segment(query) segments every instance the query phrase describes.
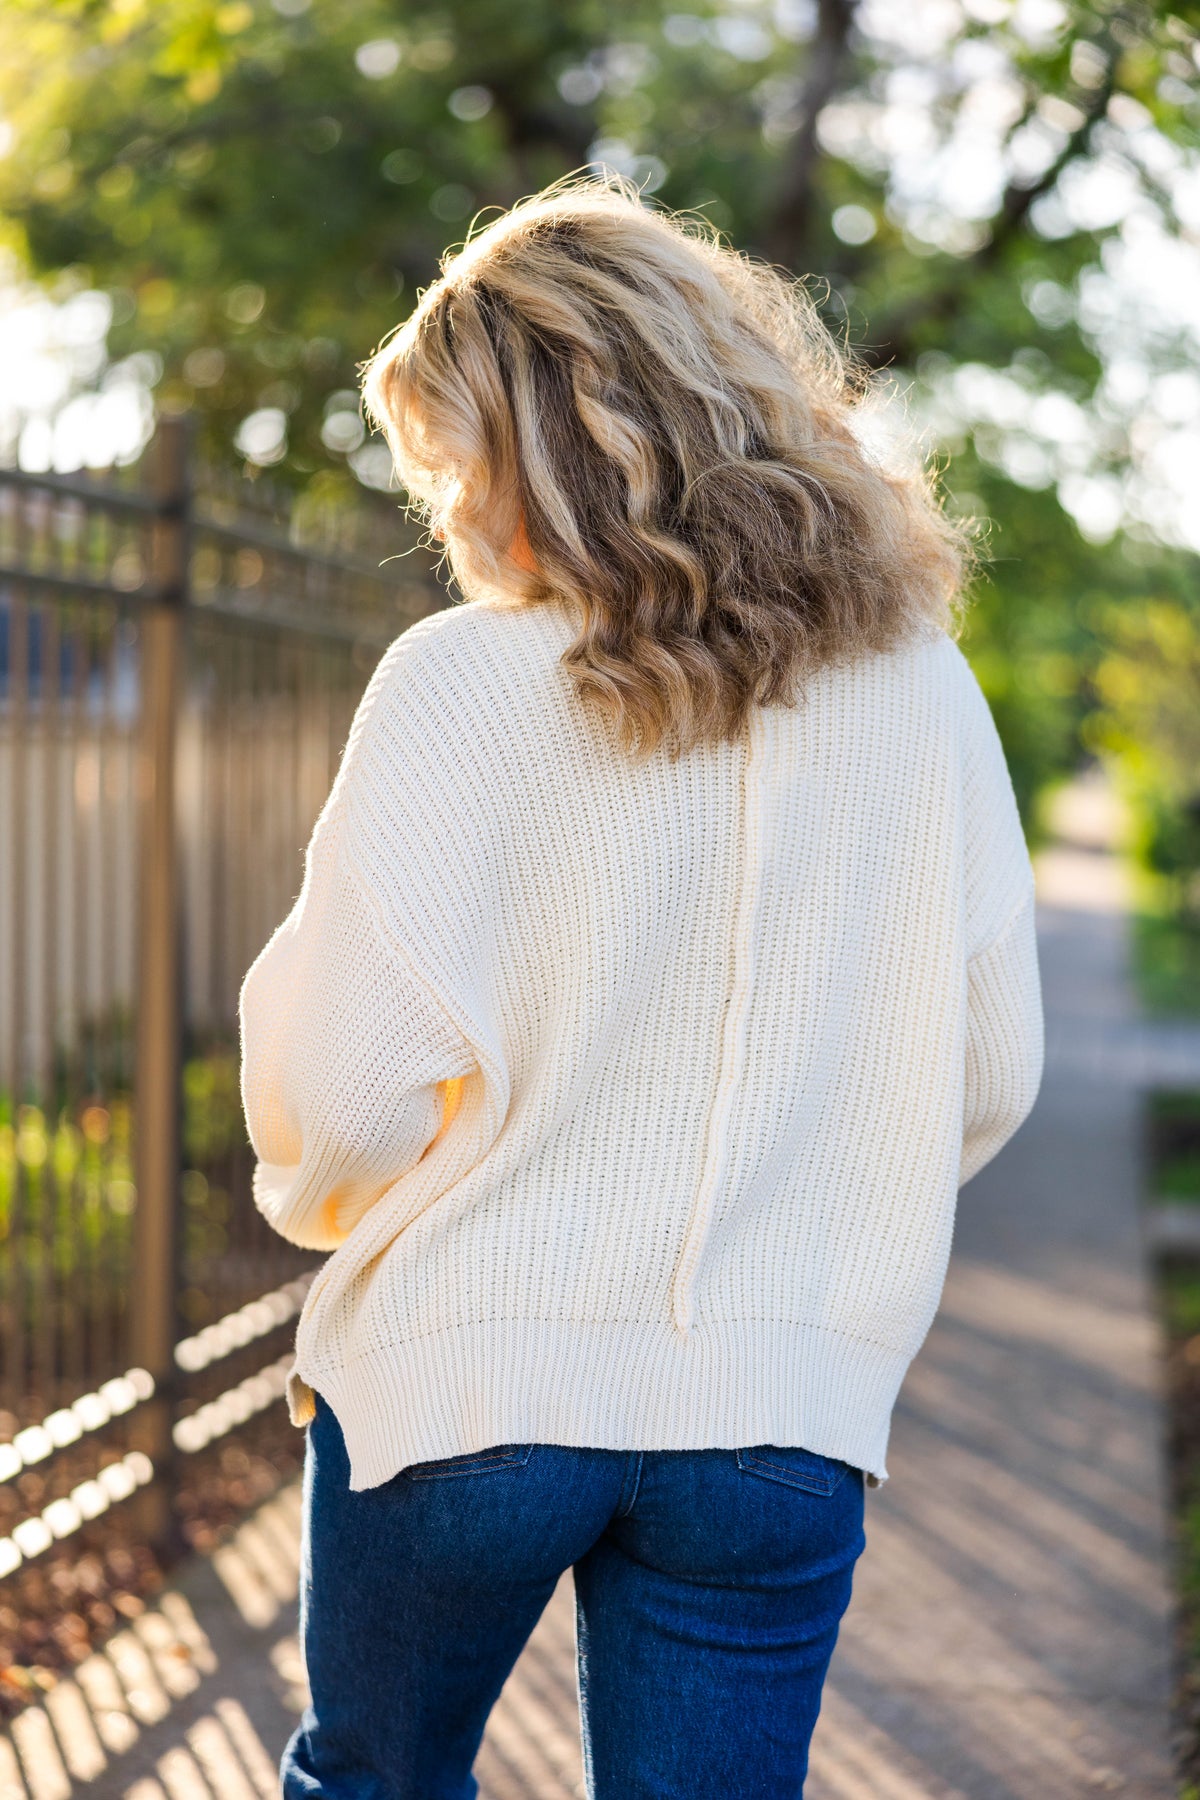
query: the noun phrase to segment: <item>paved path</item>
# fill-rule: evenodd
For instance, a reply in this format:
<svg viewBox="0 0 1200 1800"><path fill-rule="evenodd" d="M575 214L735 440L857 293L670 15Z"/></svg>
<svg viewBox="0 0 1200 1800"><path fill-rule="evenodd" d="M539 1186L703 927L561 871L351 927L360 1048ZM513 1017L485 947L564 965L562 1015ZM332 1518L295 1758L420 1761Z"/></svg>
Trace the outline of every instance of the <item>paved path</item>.
<svg viewBox="0 0 1200 1800"><path fill-rule="evenodd" d="M1158 1384L1138 1222L1138 1088L1154 1079L1200 1083L1200 1033L1140 1025L1126 986L1119 872L1099 848L1108 832L1100 796L1075 793L1063 828L1075 840L1042 859L1041 939L1049 1028L1047 1079L1035 1113L1015 1142L964 1192L945 1304L902 1393L889 1461L893 1480L868 1496L868 1538L814 1745L809 1800L1087 1800L1107 1792L1132 1800L1168 1800L1174 1793L1167 1753L1168 1641ZM290 1489L265 1506L211 1562L195 1562L176 1589L16 1724L11 1746L0 1738L0 1800L265 1800L274 1793L274 1761L301 1699L294 1613L298 1496ZM485 1800L569 1800L580 1793L569 1580L564 1580L500 1700L478 1763Z"/></svg>

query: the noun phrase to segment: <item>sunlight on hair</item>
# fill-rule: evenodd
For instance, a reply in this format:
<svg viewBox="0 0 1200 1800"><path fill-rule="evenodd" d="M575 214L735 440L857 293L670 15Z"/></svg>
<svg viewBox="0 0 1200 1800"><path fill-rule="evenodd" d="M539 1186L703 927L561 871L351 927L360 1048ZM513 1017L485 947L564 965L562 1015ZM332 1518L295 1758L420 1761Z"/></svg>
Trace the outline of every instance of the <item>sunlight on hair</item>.
<svg viewBox="0 0 1200 1800"><path fill-rule="evenodd" d="M647 755L665 740L673 753L740 733L753 703L794 703L808 674L854 655L894 648L914 634L952 628L969 558L968 527L943 515L894 392L889 405L825 327L806 285L735 251L706 220L653 207L630 180L611 172L570 176L473 229L443 260L440 276L365 369L365 405L386 436L413 509L443 545L465 596L503 607L559 603L576 614L580 634L562 657L578 691L614 723L626 749Z"/></svg>

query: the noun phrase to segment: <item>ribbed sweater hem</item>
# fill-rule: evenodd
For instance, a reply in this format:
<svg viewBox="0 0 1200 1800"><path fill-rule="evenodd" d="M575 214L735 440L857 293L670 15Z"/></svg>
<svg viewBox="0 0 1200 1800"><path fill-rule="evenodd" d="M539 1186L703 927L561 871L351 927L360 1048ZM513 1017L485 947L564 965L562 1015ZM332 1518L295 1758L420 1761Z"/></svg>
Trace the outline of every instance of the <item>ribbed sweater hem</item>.
<svg viewBox="0 0 1200 1800"><path fill-rule="evenodd" d="M594 1322L494 1319L454 1326L326 1368L298 1358L289 1383L289 1405L296 1424L311 1414L306 1385L324 1397L339 1420L348 1450L353 1492L376 1487L410 1464L475 1451L499 1443L539 1443L628 1450L734 1448L766 1443L801 1447L849 1462L882 1483L889 1477L885 1460L891 1413L912 1354L810 1324L767 1321L697 1322L685 1335L670 1323Z"/></svg>

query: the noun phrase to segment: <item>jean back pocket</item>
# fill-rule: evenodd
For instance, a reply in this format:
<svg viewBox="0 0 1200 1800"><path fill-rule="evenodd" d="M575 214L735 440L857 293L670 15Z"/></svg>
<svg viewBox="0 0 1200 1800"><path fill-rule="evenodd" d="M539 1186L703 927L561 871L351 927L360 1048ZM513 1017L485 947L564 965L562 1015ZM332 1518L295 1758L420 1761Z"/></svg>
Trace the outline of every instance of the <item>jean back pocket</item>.
<svg viewBox="0 0 1200 1800"><path fill-rule="evenodd" d="M813 1494L827 1496L834 1492L852 1467L849 1463L798 1447L767 1445L760 1445L736 1450L738 1468L762 1477Z"/></svg>
<svg viewBox="0 0 1200 1800"><path fill-rule="evenodd" d="M410 1465L402 1471L410 1481L431 1480L483 1473L496 1469L522 1467L529 1460L533 1444L521 1445L497 1445L476 1451Z"/></svg>

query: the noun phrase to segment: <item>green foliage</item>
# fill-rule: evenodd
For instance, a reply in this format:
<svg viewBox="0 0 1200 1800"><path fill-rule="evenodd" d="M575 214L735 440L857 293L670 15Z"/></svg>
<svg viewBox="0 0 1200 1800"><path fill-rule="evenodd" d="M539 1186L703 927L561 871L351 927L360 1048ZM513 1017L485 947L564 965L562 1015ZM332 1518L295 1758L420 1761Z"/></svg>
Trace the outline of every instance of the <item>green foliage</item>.
<svg viewBox="0 0 1200 1800"><path fill-rule="evenodd" d="M1195 1201L1200 1199L1200 1153L1193 1153L1177 1156L1163 1168L1158 1186L1158 1197L1162 1199Z"/></svg>
<svg viewBox="0 0 1200 1800"><path fill-rule="evenodd" d="M1148 1108L1149 1116L1155 1124L1180 1122L1187 1126L1195 1126L1200 1133L1200 1094L1192 1090L1156 1090L1149 1095Z"/></svg>
<svg viewBox="0 0 1200 1800"><path fill-rule="evenodd" d="M245 1145L247 1140L239 1089L239 1066L236 1054L227 1048L219 1047L188 1058L183 1071L184 1112L183 1127L183 1146L185 1163L203 1167Z"/></svg>
<svg viewBox="0 0 1200 1800"><path fill-rule="evenodd" d="M354 386L357 363L395 322L478 203L508 199L562 172L564 155L581 162L591 135L554 89L554 73L582 55L602 30L602 15L533 0L517 9L489 0L421 12L368 0L321 0L305 10L187 0L47 6L26 1L0 19L0 59L9 73L0 95L17 131L17 149L0 174L0 206L35 269L79 268L118 294L113 353L154 350L165 362L164 402L200 408L213 447L226 447L238 421L256 407L277 407L292 418L292 460L300 475L331 460L319 437L327 401ZM464 121L460 114L485 71L493 101L482 116ZM375 46L376 72L398 53L393 74L364 74L354 59Z"/></svg>
<svg viewBox="0 0 1200 1800"><path fill-rule="evenodd" d="M9 1240L15 1230L28 1234L25 1255L42 1253L41 1222L55 1211L64 1192L76 1194L80 1232L85 1239L97 1240L115 1219L127 1219L134 1206L130 1096L117 1093L104 1104L87 1104L76 1118L63 1111L50 1118L35 1104L13 1107L10 1096L0 1096L0 1241Z"/></svg>
<svg viewBox="0 0 1200 1800"><path fill-rule="evenodd" d="M1139 910L1133 916L1132 964L1142 1004L1154 1015L1200 1015L1200 931L1195 924L1169 908L1169 893L1164 909L1158 912Z"/></svg>
<svg viewBox="0 0 1200 1800"><path fill-rule="evenodd" d="M1188 1339L1200 1333L1200 1266L1183 1259L1172 1259L1162 1265L1160 1273L1160 1298L1166 1330L1172 1339Z"/></svg>
<svg viewBox="0 0 1200 1800"><path fill-rule="evenodd" d="M954 482L974 480L979 498L994 522L989 543L989 561L966 617L962 642L998 721L1022 815L1031 823L1035 793L1053 775L1067 772L1077 757L1078 733L1087 709L1087 683L1098 652L1090 621L1089 599L1104 583L1103 563L1112 560L1082 540L1049 494L1028 493L1021 508L1008 507L996 477L967 449L951 468Z"/></svg>
<svg viewBox="0 0 1200 1800"><path fill-rule="evenodd" d="M1181 1733L1178 1749L1181 1800L1195 1800L1200 1790L1192 1778L1197 1771L1196 1699L1200 1674L1200 1440L1197 1436L1198 1401L1197 1368L1200 1363L1200 1265L1192 1258L1168 1257L1157 1262L1157 1292L1165 1339L1166 1398L1168 1405L1167 1434L1174 1582L1179 1608L1177 1642L1180 1658L1177 1699Z"/></svg>
<svg viewBox="0 0 1200 1800"><path fill-rule="evenodd" d="M1200 929L1200 598L1188 578L1192 571L1181 569L1173 588L1162 584L1139 607L1109 608L1104 618L1105 652L1097 668L1095 682L1099 707L1089 726L1093 740L1118 758L1134 803L1139 826L1136 847L1145 868L1157 877L1168 908L1180 924L1179 955L1197 955L1194 946L1188 951L1188 936Z"/></svg>
<svg viewBox="0 0 1200 1800"><path fill-rule="evenodd" d="M1150 1175L1150 1193L1146 1196L1155 1200L1200 1201L1200 1093L1189 1090L1167 1090L1151 1094L1148 1108L1148 1124Z"/></svg>
<svg viewBox="0 0 1200 1800"><path fill-rule="evenodd" d="M1177 1515L1177 1577L1181 1600L1193 1619L1200 1608L1200 1497L1193 1496ZM1194 1624L1191 1636L1191 1651L1193 1656L1200 1655L1200 1624ZM1194 1787L1183 1791L1195 1794L1199 1791Z"/></svg>
<svg viewBox="0 0 1200 1800"><path fill-rule="evenodd" d="M133 1096L119 1091L54 1113L33 1104L14 1106L10 1095L0 1094L0 1255L19 1264L35 1295L37 1270L49 1260L60 1279L78 1275L82 1269L116 1268L130 1246L136 1201L133 1159ZM189 1056L183 1069L184 1245L186 1255L219 1254L226 1246L230 1204L226 1185L231 1159L247 1145L235 1053L224 1046Z"/></svg>
<svg viewBox="0 0 1200 1800"><path fill-rule="evenodd" d="M1058 177L1107 157L1131 172L1146 205L1170 224L1171 202L1160 169L1139 163L1139 131L1156 130L1183 152L1197 145L1195 11L1150 0L1067 0L1060 26L1033 33L1001 5L967 10L936 49L847 7L697 3L685 13L640 0L437 0L53 0L12 0L0 14L0 108L16 135L0 171L0 231L33 271L113 295L110 353L160 358L159 405L199 412L210 452L229 457L239 424L264 410L279 422L278 440L255 454L296 485L385 479L357 415L356 368L405 313L471 219L597 157L613 159L670 205L698 209L748 249L820 278L826 318L872 359L902 371L920 408L966 368L1001 373L1029 398L1052 392L1086 420L1087 454L1119 478L1133 454L1124 427L1094 406L1102 365L1080 319L1079 286L1120 224L1119 213L1070 216L1056 198ZM1072 765L1089 720L1126 761L1162 721L1133 720L1112 657L1145 658L1114 623L1172 584L1186 559L1144 545L1098 545L1082 537L1060 502L1058 475L1020 419L1003 424L935 418L954 503L991 521L992 562L970 615L965 644L996 709L1025 814L1039 785ZM1005 114L995 161L1009 182L981 207L922 206L912 195L913 148L885 111L904 92L930 168L969 135L981 70ZM1196 850L1172 798L1152 832L1157 866L1194 869ZM1157 773L1137 789L1150 819ZM1152 353L1169 369L1176 347L1162 342Z"/></svg>

